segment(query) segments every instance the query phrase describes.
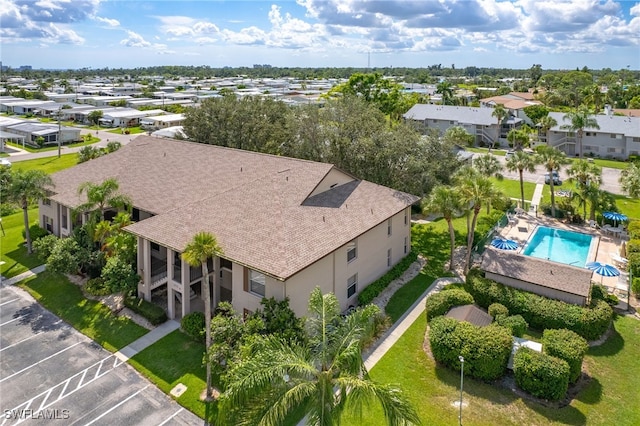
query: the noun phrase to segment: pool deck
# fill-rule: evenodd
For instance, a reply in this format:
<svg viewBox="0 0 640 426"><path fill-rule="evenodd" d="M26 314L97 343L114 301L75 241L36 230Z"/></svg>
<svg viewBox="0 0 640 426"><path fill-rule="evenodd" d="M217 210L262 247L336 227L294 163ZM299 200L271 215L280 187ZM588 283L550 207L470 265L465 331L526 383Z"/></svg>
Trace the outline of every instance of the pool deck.
<svg viewBox="0 0 640 426"><path fill-rule="evenodd" d="M596 261L616 266L621 272L626 273L621 268L619 263L613 258L620 252L620 248L624 239L607 233L599 229L591 228L588 224L582 225L568 224L561 221L542 216L536 217L528 213L515 216L515 223L508 224L499 231L500 236L504 238L514 240L522 247L525 245L538 225L560 228L577 232L591 234L599 237L595 253L589 253L588 261ZM594 273L591 281L601 283L607 287L609 291L619 297L626 305L628 284L628 276L624 275L621 277L602 277ZM626 286L624 283L626 277Z"/></svg>

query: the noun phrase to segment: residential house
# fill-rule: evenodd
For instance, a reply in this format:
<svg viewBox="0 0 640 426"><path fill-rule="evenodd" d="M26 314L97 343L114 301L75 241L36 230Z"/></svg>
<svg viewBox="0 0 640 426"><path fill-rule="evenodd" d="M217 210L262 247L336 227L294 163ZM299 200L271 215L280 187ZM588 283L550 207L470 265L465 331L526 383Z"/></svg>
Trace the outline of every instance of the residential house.
<svg viewBox="0 0 640 426"><path fill-rule="evenodd" d="M141 127L146 129L153 130L163 129L168 127L181 126L184 120L184 114L168 114L166 115L157 115L145 117L140 119L140 123Z"/></svg>
<svg viewBox="0 0 640 426"><path fill-rule="evenodd" d="M631 155L640 155L640 117L613 115L609 109L609 113L591 116L597 121L599 129L589 128L583 129L582 146L584 156L593 156L601 158L608 158L625 160ZM557 148L564 152L569 156L579 156L579 149L577 145L576 132L562 129L562 126L571 124L563 119L566 113L552 112L548 114L559 123L548 131L548 144Z"/></svg>
<svg viewBox="0 0 640 426"><path fill-rule="evenodd" d="M505 109L507 109L512 117L520 119L530 126L534 126L532 120L528 117L524 111L524 108L533 105L543 105L543 103L535 99L533 94L528 92L512 92L505 95L500 95L482 99L480 101L480 107L490 107L492 108L499 104L503 105Z"/></svg>
<svg viewBox="0 0 640 426"><path fill-rule="evenodd" d="M22 142L33 147L38 147L37 139L41 137L44 145L57 145L59 137L62 144L81 141L80 133L81 129L71 127L61 126L52 123L50 124L31 121L25 121L5 126L1 129L9 133L11 139L17 141L21 139Z"/></svg>
<svg viewBox="0 0 640 426"><path fill-rule="evenodd" d="M290 298L290 305L297 315L306 315L309 294L315 287L336 294L343 310L357 304L357 297L361 290L388 271L410 251L410 206L417 201L417 197L353 177L332 165L184 141L140 136L118 151L54 174L55 193L40 205L40 223L57 235L68 235L73 225L71 212L85 200L76 192L80 184L87 181L98 183L108 178L118 179L121 191L133 199L132 213L134 224L124 228L137 237L137 271L141 278L137 293L148 301L161 299L172 319L203 308L200 267L191 267L182 260L181 254L197 232L206 231L216 236L224 254L209 263L214 307L222 300L230 301L238 312L252 312L259 308L262 297Z"/></svg>

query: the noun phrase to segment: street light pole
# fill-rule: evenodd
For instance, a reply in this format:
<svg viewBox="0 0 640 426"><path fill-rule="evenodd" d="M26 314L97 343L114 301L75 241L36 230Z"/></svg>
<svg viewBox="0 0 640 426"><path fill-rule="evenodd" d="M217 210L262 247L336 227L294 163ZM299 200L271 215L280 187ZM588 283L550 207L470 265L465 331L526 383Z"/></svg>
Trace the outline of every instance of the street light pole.
<svg viewBox="0 0 640 426"><path fill-rule="evenodd" d="M461 365L461 378L460 391L459 412L459 425L461 426L462 424L462 413L463 395L463 391L464 369L464 360L463 356L459 356L459 358Z"/></svg>

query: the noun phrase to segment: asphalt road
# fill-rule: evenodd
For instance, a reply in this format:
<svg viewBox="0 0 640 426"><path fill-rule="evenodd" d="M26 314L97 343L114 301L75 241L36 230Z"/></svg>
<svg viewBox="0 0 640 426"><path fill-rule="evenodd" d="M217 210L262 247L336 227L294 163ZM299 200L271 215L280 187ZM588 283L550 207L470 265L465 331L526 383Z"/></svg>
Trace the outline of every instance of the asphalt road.
<svg viewBox="0 0 640 426"><path fill-rule="evenodd" d="M203 425L204 421L182 407L162 392L128 365L36 303L26 292L16 287L9 286L0 288L0 425L32 424L93 425Z"/></svg>

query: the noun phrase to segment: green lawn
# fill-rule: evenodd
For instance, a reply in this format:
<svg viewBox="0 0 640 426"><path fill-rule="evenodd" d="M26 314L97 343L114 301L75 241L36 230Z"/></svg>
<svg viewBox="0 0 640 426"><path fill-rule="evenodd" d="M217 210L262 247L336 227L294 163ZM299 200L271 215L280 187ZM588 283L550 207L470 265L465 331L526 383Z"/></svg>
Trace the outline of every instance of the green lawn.
<svg viewBox="0 0 640 426"><path fill-rule="evenodd" d="M133 127L127 127L126 130L128 130L130 135L131 134L136 134L145 133L146 131L137 126ZM123 134L121 128L117 128L112 130L108 130L109 133L118 134Z"/></svg>
<svg viewBox="0 0 640 426"><path fill-rule="evenodd" d="M37 169L42 170L49 174L77 165L78 154L74 153L69 154L65 154L58 158L57 156L40 158L31 160L19 161L13 162L12 167L16 169Z"/></svg>
<svg viewBox="0 0 640 426"><path fill-rule="evenodd" d="M85 299L79 287L71 283L65 276L45 271L36 277L21 282L19 286L29 292L41 305L61 318L79 331L92 339L111 352L117 351L147 333L149 331L126 318L115 316L106 306L97 301Z"/></svg>
<svg viewBox="0 0 640 426"><path fill-rule="evenodd" d="M35 153L52 151L56 151L59 147L56 145L50 145L40 148L35 148L25 145L24 147L20 144L8 142L7 145L15 147L26 151L30 153ZM102 139L92 136L90 140L86 141L82 141L68 144L61 145L64 147L79 147L93 144L98 142Z"/></svg>
<svg viewBox="0 0 640 426"><path fill-rule="evenodd" d="M22 233L24 226L23 211L20 209L10 215L2 217L2 226L4 233L0 233L0 259L5 263L0 266L0 274L7 278L12 277L44 263L34 254L28 256ZM29 210L29 220L32 225L38 223L38 212L36 207Z"/></svg>
<svg viewBox="0 0 640 426"><path fill-rule="evenodd" d="M520 181L507 179L499 180L492 178L495 187L503 193L507 197L521 199L520 185ZM532 199L536 184L531 182L527 182L523 182L524 189L524 193L525 201L529 201Z"/></svg>

